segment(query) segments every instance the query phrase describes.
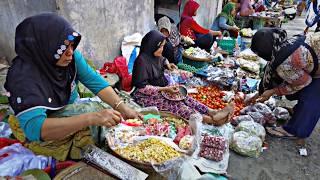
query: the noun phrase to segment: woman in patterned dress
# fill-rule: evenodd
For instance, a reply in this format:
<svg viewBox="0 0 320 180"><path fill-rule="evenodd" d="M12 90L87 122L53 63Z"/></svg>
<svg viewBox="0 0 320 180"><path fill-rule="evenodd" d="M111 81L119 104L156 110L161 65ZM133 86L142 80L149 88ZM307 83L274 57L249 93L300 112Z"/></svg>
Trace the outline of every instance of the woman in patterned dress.
<svg viewBox="0 0 320 180"><path fill-rule="evenodd" d="M164 70L171 65L169 62L162 57L163 46L165 45L165 37L158 31L153 30L146 34L142 40L140 53L134 64L132 81L134 86L138 89L132 94L136 102L144 107L155 106L161 111L168 111L187 119L194 113L198 112L203 114L203 122L216 125L221 125L228 122L233 113L233 104L218 112L209 108L193 99L188 97L184 100L178 101L173 101L166 99L162 96L161 91L164 91L172 94L177 93L176 87L168 86L168 82L164 75Z"/></svg>
<svg viewBox="0 0 320 180"><path fill-rule="evenodd" d="M292 118L285 126L279 127L267 128L267 131L272 135L279 137L284 137L304 139L310 136L320 117L320 92L320 71L318 67L318 58L320 54L320 33L315 33L308 36L300 35L287 39L287 35L284 30L275 28L265 28L260 30L253 36L251 49L258 55L268 61L262 81L259 90L261 95L258 101L264 101L268 99L273 95L286 95L287 99L292 100L298 100L298 104L293 108L294 112Z"/></svg>

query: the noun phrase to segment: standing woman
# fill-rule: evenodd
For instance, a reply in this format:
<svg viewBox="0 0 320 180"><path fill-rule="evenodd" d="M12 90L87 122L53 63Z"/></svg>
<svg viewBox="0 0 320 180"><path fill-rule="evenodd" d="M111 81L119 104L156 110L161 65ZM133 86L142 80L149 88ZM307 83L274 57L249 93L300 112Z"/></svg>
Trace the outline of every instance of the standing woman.
<svg viewBox="0 0 320 180"><path fill-rule="evenodd" d="M217 16L212 25L211 30L224 32L222 31L228 31L231 35L233 37L237 37L237 36L239 29L235 24L234 22L234 18L236 15L236 7L234 3L229 2L229 3L224 6L221 13Z"/></svg>
<svg viewBox="0 0 320 180"><path fill-rule="evenodd" d="M259 90L260 92L260 97L258 101L263 101L267 100L273 95L286 95L287 99L292 100L298 100L298 104L294 108L294 112L292 118L286 125L281 127L267 128L267 131L272 135L276 137L289 138L297 138L304 139L310 136L320 117L320 92L320 72L318 62L319 64L320 50L320 34L318 33L312 34L306 38L305 36L294 36L293 38L287 39L287 35L285 31L281 29L271 28L265 28L260 30L253 36L251 49L259 56L268 61Z"/></svg>
<svg viewBox="0 0 320 180"><path fill-rule="evenodd" d="M221 32L219 31L214 31L204 28L197 23L193 18L194 15L195 17L200 6L198 3L193 0L188 0L186 4L185 5L181 18L180 23L180 31L181 35L189 37L195 42L195 46L199 47L208 51L209 51L213 44L216 39L216 36L221 36Z"/></svg>
<svg viewBox="0 0 320 180"><path fill-rule="evenodd" d="M251 3L251 1L249 0L241 0L240 3L240 16L247 17L245 16L249 16L255 13L255 11L252 6Z"/></svg>
<svg viewBox="0 0 320 180"><path fill-rule="evenodd" d="M16 27L15 42L15 50L17 55L13 60L6 79L5 87L10 95L9 100L10 106L14 110L15 116L10 116L9 121L14 135L35 153L53 157L58 160L62 161L68 158L75 159L81 159L80 151L88 145L94 143L89 130L89 126L102 126L111 127L116 125L121 121L121 116L125 118L139 118L139 114L125 105L105 80L87 64L81 53L76 49L81 39L81 35L73 29L71 25L63 18L53 13L45 13L26 18ZM114 109L104 109L96 110L82 114L68 117L63 117L51 116L55 113L62 112L67 105L75 103L79 96L77 89L77 82L82 83Z"/></svg>

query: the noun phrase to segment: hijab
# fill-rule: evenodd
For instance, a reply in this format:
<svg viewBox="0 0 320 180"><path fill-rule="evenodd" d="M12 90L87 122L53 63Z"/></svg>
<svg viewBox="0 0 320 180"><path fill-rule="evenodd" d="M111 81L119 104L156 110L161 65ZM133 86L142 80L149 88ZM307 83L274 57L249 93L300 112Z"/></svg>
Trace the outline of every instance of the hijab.
<svg viewBox="0 0 320 180"><path fill-rule="evenodd" d="M182 20L186 18L191 18L196 15L197 14L195 14L197 10L200 6L198 3L193 0L188 0L184 7L184 9L182 15Z"/></svg>
<svg viewBox="0 0 320 180"><path fill-rule="evenodd" d="M218 19L220 17L225 17L227 20L227 24L231 26L235 25L234 24L234 18L232 14L231 15L232 9L233 11L236 7L236 5L234 3L230 2L228 3L223 7L222 12L218 15Z"/></svg>
<svg viewBox="0 0 320 180"><path fill-rule="evenodd" d="M166 29L169 33L170 35L171 33L171 23L169 18L165 16L161 18L158 20L158 28L160 32L161 30L162 29Z"/></svg>
<svg viewBox="0 0 320 180"><path fill-rule="evenodd" d="M72 61L67 67L59 67L56 64L70 43L74 43L74 48L75 50L80 41L81 37L71 26L65 19L53 13L45 13L26 18L16 27L15 42L15 49L17 56L12 60L12 65L9 69L5 84L5 89L10 93L9 102L15 113L16 114L34 107L40 107L53 110L61 108L68 103L71 92L71 85L75 77L76 71L74 59Z"/></svg>
<svg viewBox="0 0 320 180"><path fill-rule="evenodd" d="M158 50L163 42L165 41L165 37L158 31L152 30L143 37L139 54L134 64L132 78L133 86L139 88L143 88L147 85L160 86L162 87L167 85L168 83L164 75L164 57L158 57L154 56L154 52Z"/></svg>
<svg viewBox="0 0 320 180"><path fill-rule="evenodd" d="M285 61L292 53L298 49L301 45L308 46L305 42L306 37L303 35L297 35L289 39L287 38L287 34L285 30L278 28L263 28L256 32L252 39L251 50L257 54L260 57L268 61L264 71L264 75L260 84L260 89L259 87L260 94L266 90L271 89L283 83L283 80L277 75L276 71L277 67Z"/></svg>

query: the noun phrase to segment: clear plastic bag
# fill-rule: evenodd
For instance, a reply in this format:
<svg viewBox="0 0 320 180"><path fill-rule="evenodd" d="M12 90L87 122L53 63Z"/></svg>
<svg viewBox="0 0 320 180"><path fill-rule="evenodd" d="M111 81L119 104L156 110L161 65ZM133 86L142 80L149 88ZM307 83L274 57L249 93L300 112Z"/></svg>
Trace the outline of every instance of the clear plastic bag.
<svg viewBox="0 0 320 180"><path fill-rule="evenodd" d="M235 126L238 126L238 124L244 121L254 121L252 117L249 115L240 115L242 116L238 116L232 119L231 124Z"/></svg>
<svg viewBox="0 0 320 180"><path fill-rule="evenodd" d="M12 134L12 131L8 123L2 122L0 122L0 138L3 137L7 138L11 136L10 135Z"/></svg>
<svg viewBox="0 0 320 180"><path fill-rule="evenodd" d="M280 107L276 107L273 112L275 116L278 120L283 120L287 121L290 120L291 117L290 114L287 109Z"/></svg>
<svg viewBox="0 0 320 180"><path fill-rule="evenodd" d="M261 151L262 147L262 140L258 137L254 135L248 133L244 131L239 131L235 133L234 132L231 145L231 149L236 152L242 155L256 158L260 156Z"/></svg>
<svg viewBox="0 0 320 180"><path fill-rule="evenodd" d="M253 119L253 121L262 125L265 125L266 121L265 117L259 112L250 112L246 113Z"/></svg>
<svg viewBox="0 0 320 180"><path fill-rule="evenodd" d="M17 176L21 174L23 172L30 169L43 169L48 166L51 162L51 157L47 157L39 155L37 156L31 151L20 144L18 143L5 147L1 149L0 150L0 176ZM9 156L2 156L4 155L8 154L7 155Z"/></svg>
<svg viewBox="0 0 320 180"><path fill-rule="evenodd" d="M236 128L236 131L244 131L250 134L257 136L263 141L265 140L266 132L264 127L260 124L253 121L245 121L241 122Z"/></svg>

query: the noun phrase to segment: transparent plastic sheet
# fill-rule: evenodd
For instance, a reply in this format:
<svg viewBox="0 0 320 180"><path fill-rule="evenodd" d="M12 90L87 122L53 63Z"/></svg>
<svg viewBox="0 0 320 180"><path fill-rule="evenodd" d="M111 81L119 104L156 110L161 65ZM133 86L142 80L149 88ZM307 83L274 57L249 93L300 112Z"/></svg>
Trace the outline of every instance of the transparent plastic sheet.
<svg viewBox="0 0 320 180"><path fill-rule="evenodd" d="M291 117L290 114L287 109L280 107L276 107L273 111L273 112L275 116L278 120L286 120L284 121L290 120Z"/></svg>
<svg viewBox="0 0 320 180"><path fill-rule="evenodd" d="M190 155L192 155L199 146L200 145L201 137L202 118L201 114L197 113L191 115L189 121L189 126L191 127L192 133L194 137L193 139L192 148L187 151L185 151L186 156L185 154L179 158L173 160L167 161L164 163L160 165L156 165L152 164L152 166L156 172L167 179L172 180L176 179L179 173L182 166L186 161L190 160L191 157L187 156L188 155ZM175 146L170 145L173 147Z"/></svg>
<svg viewBox="0 0 320 180"><path fill-rule="evenodd" d="M206 86L209 84L205 82L200 78L196 77L191 77L193 78L188 79L185 84L187 87L195 87Z"/></svg>
<svg viewBox="0 0 320 180"><path fill-rule="evenodd" d="M214 136L221 137L225 138L226 142L226 147L225 151L223 155L222 161L217 162L215 161L209 160L205 158L201 157L199 157L200 149L201 151L200 144L198 147L194 153L193 152L192 158L190 161L191 164L199 168L201 172L210 173L221 174L225 174L227 171L229 160L229 155L230 157L229 150L229 145L231 141L232 135L234 133L234 129L232 125L228 123L229 124L222 125L224 126L217 127L210 125L202 125L201 134L204 135L206 134Z"/></svg>
<svg viewBox="0 0 320 180"><path fill-rule="evenodd" d="M259 112L248 112L247 114L252 118L254 122L261 124L262 126L265 125L266 121L266 120L263 115Z"/></svg>
<svg viewBox="0 0 320 180"><path fill-rule="evenodd" d="M8 123L2 122L0 122L0 137L4 137L6 138L10 137L10 136L12 133L12 131Z"/></svg>
<svg viewBox="0 0 320 180"><path fill-rule="evenodd" d="M231 147L232 150L242 155L256 158L260 156L261 151L262 147L262 140L258 137L254 135L252 135L244 131L239 131L235 133L234 132L232 142L230 147Z"/></svg>
<svg viewBox="0 0 320 180"><path fill-rule="evenodd" d="M276 100L274 97L272 97L267 101L264 103L272 110L274 110L276 107L276 103L277 105Z"/></svg>
<svg viewBox="0 0 320 180"><path fill-rule="evenodd" d="M261 125L253 121L244 121L242 122L236 127L236 131L244 131L250 134L257 136L263 141L265 140L266 133L265 128Z"/></svg>
<svg viewBox="0 0 320 180"><path fill-rule="evenodd" d="M107 139L109 147L114 150L118 148L124 148L129 145L133 145L135 144L151 138L160 140L176 150L182 154L182 156L178 158L166 161L159 165L160 164L151 163L152 167L153 167L155 172L159 173L159 174L167 179L175 179L177 176L182 165L186 161L191 158L187 155L191 155L197 147L201 134L202 116L199 114L192 114L189 120L189 126L192 131L192 144L190 149L186 150L183 149L178 145L174 143L172 138L157 136L147 135L143 135L139 134L139 129L141 127L131 127L121 124L115 128L109 130L105 135ZM149 107L147 108L143 108L141 112L146 112L154 114L160 114L156 107ZM122 129L130 132L128 136L124 137L122 136L120 132ZM122 137L120 140L119 137ZM143 128L140 129L141 131Z"/></svg>
<svg viewBox="0 0 320 180"><path fill-rule="evenodd" d="M232 119L231 124L235 126L236 126L240 123L244 121L254 121L252 117L249 115L241 115L239 116L238 116Z"/></svg>
<svg viewBox="0 0 320 180"><path fill-rule="evenodd" d="M83 156L86 162L93 165L99 169L108 172L108 173L113 175L120 179L127 180L136 180L145 179L149 176L148 175L141 171L135 168L123 161L104 151L100 149L95 146L91 145L92 146L88 146L87 150L83 153Z"/></svg>
<svg viewBox="0 0 320 180"><path fill-rule="evenodd" d="M258 112L263 115L263 120L257 120L260 122L265 122L269 124L274 124L276 122L276 118L270 108L266 105L262 103L256 103L256 104L249 106L246 107L239 112L243 115L249 114L247 113L252 112ZM261 117L262 119L262 116Z"/></svg>
<svg viewBox="0 0 320 180"><path fill-rule="evenodd" d="M155 114L159 115L160 113L157 107L155 106L149 106L151 107L146 107L139 109L140 114L141 113L148 112L153 112L151 113Z"/></svg>
<svg viewBox="0 0 320 180"><path fill-rule="evenodd" d="M17 143L10 146L5 147L1 149L0 150L0 176L17 176L21 174L23 172L30 169L43 169L48 166L51 162L51 157L47 157L39 155L36 156L33 152L28 149L24 147L20 144Z"/></svg>

